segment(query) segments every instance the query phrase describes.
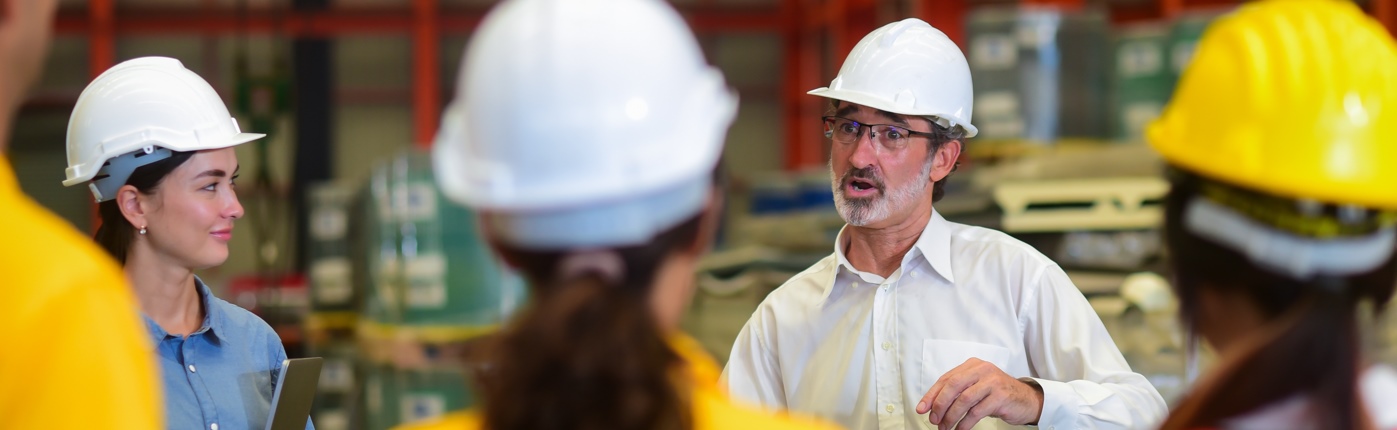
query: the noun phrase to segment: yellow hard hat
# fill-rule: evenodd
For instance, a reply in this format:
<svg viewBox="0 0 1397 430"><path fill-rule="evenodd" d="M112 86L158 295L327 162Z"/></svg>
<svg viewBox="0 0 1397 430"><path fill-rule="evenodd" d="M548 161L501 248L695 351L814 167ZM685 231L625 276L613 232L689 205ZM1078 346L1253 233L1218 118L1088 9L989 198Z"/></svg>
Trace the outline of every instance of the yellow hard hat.
<svg viewBox="0 0 1397 430"><path fill-rule="evenodd" d="M1204 177L1287 198L1314 200L1325 203L1397 209L1397 46L1384 28L1348 0L1270 0L1247 5L1214 23L1204 34L1172 100L1159 119L1148 127L1148 139L1169 163Z"/></svg>

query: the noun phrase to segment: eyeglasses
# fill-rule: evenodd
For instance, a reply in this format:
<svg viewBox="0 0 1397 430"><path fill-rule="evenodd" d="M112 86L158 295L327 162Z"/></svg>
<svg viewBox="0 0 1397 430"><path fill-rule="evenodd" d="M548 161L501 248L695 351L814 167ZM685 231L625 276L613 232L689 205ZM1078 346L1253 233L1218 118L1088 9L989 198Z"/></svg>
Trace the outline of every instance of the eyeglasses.
<svg viewBox="0 0 1397 430"><path fill-rule="evenodd" d="M888 150L898 150L904 148L912 137L922 137L933 138L933 133L914 131L902 126L883 124L864 124L845 118L833 116L823 117L825 136L833 141L845 144L851 144L857 142L862 135L865 127L869 129L873 140Z"/></svg>

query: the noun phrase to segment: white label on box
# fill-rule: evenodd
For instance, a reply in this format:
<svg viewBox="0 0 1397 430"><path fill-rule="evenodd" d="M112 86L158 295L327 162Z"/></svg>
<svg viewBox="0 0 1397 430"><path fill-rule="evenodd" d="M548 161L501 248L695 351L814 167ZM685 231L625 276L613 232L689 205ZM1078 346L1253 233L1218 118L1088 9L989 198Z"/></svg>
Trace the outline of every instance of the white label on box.
<svg viewBox="0 0 1397 430"><path fill-rule="evenodd" d="M987 92L975 97L974 104L975 109L974 114L977 116L991 116L995 117L1004 116L1017 116L1020 114L1019 109L1019 98L1013 91L1001 91L999 92Z"/></svg>
<svg viewBox="0 0 1397 430"><path fill-rule="evenodd" d="M1174 73L1181 74L1193 57L1196 46L1196 42L1181 42L1174 46L1172 52L1174 67Z"/></svg>
<svg viewBox="0 0 1397 430"><path fill-rule="evenodd" d="M1020 21L1016 34L1018 41L1023 47L1036 49L1056 42L1056 37L1060 24L1060 17L1052 14L1034 14L1032 19L1025 21Z"/></svg>
<svg viewBox="0 0 1397 430"><path fill-rule="evenodd" d="M445 278L447 266L445 257L439 253L425 253L406 261L405 273L408 284L405 296L405 305L410 308L429 309L437 309L445 306L447 298Z"/></svg>
<svg viewBox="0 0 1397 430"><path fill-rule="evenodd" d="M403 422L408 422L433 418L446 414L446 400L441 396L433 394L405 394L401 401L401 410Z"/></svg>
<svg viewBox="0 0 1397 430"><path fill-rule="evenodd" d="M312 263L309 271L316 302L327 304L344 304L352 298L352 266L350 260L341 257L318 260Z"/></svg>
<svg viewBox="0 0 1397 430"><path fill-rule="evenodd" d="M369 377L365 385L366 396L366 408L369 413L377 415L383 413L383 385L380 377Z"/></svg>
<svg viewBox="0 0 1397 430"><path fill-rule="evenodd" d="M437 205L435 189L428 183L403 183L397 185L395 192L395 210L401 221L420 221L432 219L437 216Z"/></svg>
<svg viewBox="0 0 1397 430"><path fill-rule="evenodd" d="M348 217L342 208L319 208L312 211L310 226L311 239L323 241L341 240L345 237L348 229Z"/></svg>
<svg viewBox="0 0 1397 430"><path fill-rule="evenodd" d="M322 372L319 381L319 392L348 392L352 389L354 381L354 377L352 365L348 360L342 359L327 359L323 361Z"/></svg>
<svg viewBox="0 0 1397 430"><path fill-rule="evenodd" d="M1015 116L985 120L978 126L983 137L990 138L1019 138L1024 135L1025 123L1022 118Z"/></svg>
<svg viewBox="0 0 1397 430"><path fill-rule="evenodd" d="M1018 47L1010 36L1001 34L984 34L975 37L971 43L970 60L972 67L978 70L1003 70L1012 68L1017 64Z"/></svg>
<svg viewBox="0 0 1397 430"><path fill-rule="evenodd" d="M314 417L314 424L318 430L348 430L350 426L349 414L344 410L338 408L333 410L321 410L316 413Z"/></svg>
<svg viewBox="0 0 1397 430"><path fill-rule="evenodd" d="M1124 43L1118 50L1117 68L1121 76L1127 78L1159 73L1163 66L1163 55L1158 44L1142 42Z"/></svg>
<svg viewBox="0 0 1397 430"><path fill-rule="evenodd" d="M1144 131L1148 124L1159 116L1162 111L1162 107L1160 103L1156 102L1136 102L1123 107L1123 117L1125 129L1129 136L1133 137L1144 136Z"/></svg>
<svg viewBox="0 0 1397 430"><path fill-rule="evenodd" d="M400 262L396 255L382 255L380 259L381 267L377 286L374 288L376 297L378 297L386 309L396 309L398 305L395 293L400 277Z"/></svg>

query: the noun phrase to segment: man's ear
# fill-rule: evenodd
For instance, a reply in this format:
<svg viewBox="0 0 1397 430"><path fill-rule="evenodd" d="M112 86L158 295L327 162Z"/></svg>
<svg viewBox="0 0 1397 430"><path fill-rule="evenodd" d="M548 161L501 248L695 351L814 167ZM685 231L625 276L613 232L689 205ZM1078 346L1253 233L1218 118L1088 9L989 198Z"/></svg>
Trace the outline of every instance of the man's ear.
<svg viewBox="0 0 1397 430"><path fill-rule="evenodd" d="M934 156L930 179L933 182L940 181L954 171L962 149L962 142L958 139L946 142L940 146Z"/></svg>

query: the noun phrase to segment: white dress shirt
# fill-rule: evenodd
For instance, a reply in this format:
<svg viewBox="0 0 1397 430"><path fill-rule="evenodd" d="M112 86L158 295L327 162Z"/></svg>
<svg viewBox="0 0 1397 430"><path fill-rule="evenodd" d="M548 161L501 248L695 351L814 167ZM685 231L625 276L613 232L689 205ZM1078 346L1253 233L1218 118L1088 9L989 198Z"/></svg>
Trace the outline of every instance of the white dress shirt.
<svg viewBox="0 0 1397 430"><path fill-rule="evenodd" d="M1031 247L999 231L948 222L935 211L921 235L903 259L900 268L887 278L854 269L842 252L846 232L839 233L834 252L776 289L763 301L738 336L723 375L732 396L775 408L789 409L830 419L854 430L929 429L934 427L914 407L941 375L973 357L992 363L1012 377L1034 377L1044 389L1044 403L1039 425L1043 429L1154 428L1167 411L1164 400L1142 375L1132 372L1092 308L1059 266ZM1013 428L1000 419L986 418L975 429Z"/></svg>

